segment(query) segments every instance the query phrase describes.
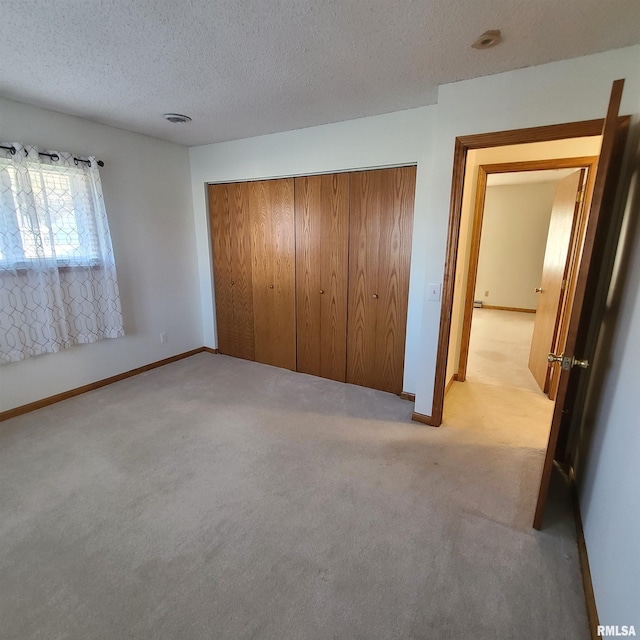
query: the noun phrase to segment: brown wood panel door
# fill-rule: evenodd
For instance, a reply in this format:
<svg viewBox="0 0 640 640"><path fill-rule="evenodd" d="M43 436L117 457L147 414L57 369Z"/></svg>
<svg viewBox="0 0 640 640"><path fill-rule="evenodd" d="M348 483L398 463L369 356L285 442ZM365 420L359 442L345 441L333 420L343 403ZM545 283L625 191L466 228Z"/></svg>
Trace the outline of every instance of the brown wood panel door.
<svg viewBox="0 0 640 640"><path fill-rule="evenodd" d="M232 282L234 349L231 355L251 360L255 359L252 271L251 248L251 225L249 207L249 188L248 183L227 184L228 196Z"/></svg>
<svg viewBox="0 0 640 640"><path fill-rule="evenodd" d="M551 351L555 353L564 353L568 332L571 309L573 304L580 252L584 239L584 235L586 228L586 221L593 193L594 180L597 161L597 156L592 163L585 167L585 175L583 179L583 186L581 191L580 204L568 253L568 258L565 279L560 306L560 315L557 331ZM549 374L548 395L551 400L556 400L560 375L560 370L552 366Z"/></svg>
<svg viewBox="0 0 640 640"><path fill-rule="evenodd" d="M415 190L415 166L352 173L350 177L350 216L347 375L347 382L397 393L402 391L412 222Z"/></svg>
<svg viewBox="0 0 640 640"><path fill-rule="evenodd" d="M210 227L213 257L216 320L218 349L222 354L234 355L235 335L234 328L232 282L233 282L229 219L228 187L224 184L208 186Z"/></svg>
<svg viewBox="0 0 640 640"><path fill-rule="evenodd" d="M566 280L569 251L580 206L578 196L583 184L585 171L580 169L558 182L554 198L547 239L539 294L528 366L542 391L547 392L549 388L549 375L550 369L547 357L554 345L561 313L561 303L563 291L563 284Z"/></svg>
<svg viewBox="0 0 640 640"><path fill-rule="evenodd" d="M318 176L295 178L296 269L297 344L297 371L319 376L321 371L321 298L319 292L321 288L322 237L321 183Z"/></svg>
<svg viewBox="0 0 640 640"><path fill-rule="evenodd" d="M378 171L350 173L350 221L347 346L347 382L369 387L376 387L377 381L375 345L376 341L379 250L379 242L381 211L382 173Z"/></svg>
<svg viewBox="0 0 640 640"><path fill-rule="evenodd" d="M383 217L380 226L379 254L381 258L378 269L378 313L376 335L376 370L378 378L377 387L400 395L403 389L403 381L407 312L416 173L415 166L385 170L382 177L382 205Z"/></svg>
<svg viewBox="0 0 640 640"><path fill-rule="evenodd" d="M554 364L561 367L560 377L533 525L537 529L541 528L557 445L563 423L563 417L570 416L575 420L581 416L581 403L576 402L576 394L580 378L587 385L590 368L577 367L592 358L596 348L595 341L588 338L596 332L592 322L599 323L603 317L613 264L604 260L608 253L614 254L618 242L621 220L614 216L614 206L628 123L619 124L618 114L625 80L617 80L613 84L608 110L603 130L602 145L597 167L591 204L586 222L586 229L578 263L578 271L569 322L563 362Z"/></svg>
<svg viewBox="0 0 640 640"><path fill-rule="evenodd" d="M297 371L345 382L346 368L347 295L349 199L349 174L331 174L318 176L295 178L297 345Z"/></svg>
<svg viewBox="0 0 640 640"><path fill-rule="evenodd" d="M248 183L251 226L252 274L255 348L255 359L260 362L294 370L296 369L295 274L294 179L282 179Z"/></svg>

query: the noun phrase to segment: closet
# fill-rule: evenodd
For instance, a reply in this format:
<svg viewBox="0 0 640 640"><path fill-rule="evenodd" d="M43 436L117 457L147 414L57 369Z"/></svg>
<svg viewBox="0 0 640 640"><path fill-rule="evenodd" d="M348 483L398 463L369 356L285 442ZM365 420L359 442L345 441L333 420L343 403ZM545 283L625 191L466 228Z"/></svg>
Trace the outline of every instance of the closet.
<svg viewBox="0 0 640 640"><path fill-rule="evenodd" d="M209 186L210 223L212 242L219 352L340 381L344 381L399 394L402 390L415 179L415 166Z"/></svg>

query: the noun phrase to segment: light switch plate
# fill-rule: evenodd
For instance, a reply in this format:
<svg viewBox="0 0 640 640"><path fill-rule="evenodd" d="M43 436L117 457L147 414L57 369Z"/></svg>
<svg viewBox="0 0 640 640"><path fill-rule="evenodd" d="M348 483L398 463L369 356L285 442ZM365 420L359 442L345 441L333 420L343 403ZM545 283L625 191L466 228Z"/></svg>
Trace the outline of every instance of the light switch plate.
<svg viewBox="0 0 640 640"><path fill-rule="evenodd" d="M429 283L427 291L427 301L440 301L441 297L441 283Z"/></svg>

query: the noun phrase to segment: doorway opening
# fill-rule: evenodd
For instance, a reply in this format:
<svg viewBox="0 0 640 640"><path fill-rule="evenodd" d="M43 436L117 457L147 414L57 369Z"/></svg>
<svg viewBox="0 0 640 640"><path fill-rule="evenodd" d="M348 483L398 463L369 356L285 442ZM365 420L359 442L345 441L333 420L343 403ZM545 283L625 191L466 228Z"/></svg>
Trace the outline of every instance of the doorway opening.
<svg viewBox="0 0 640 640"><path fill-rule="evenodd" d="M606 119L461 137L455 143L451 203L441 318L436 359L436 372L431 416L423 416L422 422L436 426L441 425L448 374L451 369L449 354L454 323L454 297L465 289L457 279L469 275L467 270L458 268L458 260L468 259L470 242L460 242L464 235L464 197L469 198L471 189L466 189L467 179L473 184L476 173L469 165L473 153L497 151L511 145L527 146L535 142L567 140L601 135L596 174L593 180L592 198L585 221L585 229L576 252L577 272L572 304L567 308L568 326L565 354L548 353L548 362L559 368L559 382L549 432L533 525L537 530L541 527L554 461L560 447L559 459L567 460L566 443L568 431L581 417L580 405L576 402L577 395L584 392L589 381L589 364L595 350L594 334L604 315L606 295L612 273L622 217L616 205L616 197L630 118L619 115L624 79L613 82ZM468 221L466 235L470 234Z"/></svg>
<svg viewBox="0 0 640 640"><path fill-rule="evenodd" d="M453 423L460 420L460 410L467 414L463 419L499 435L500 440L514 446L543 450L548 440L557 382L547 359L548 352L562 353L577 271L577 258L585 228L585 216L591 197L600 136L538 145L536 153L558 154L575 151L592 155L482 164L475 166L476 188L469 220L462 220L465 233L461 233L454 298L447 367L448 381L443 408ZM509 148L500 150L512 158L521 156L532 149Z"/></svg>
<svg viewBox="0 0 640 640"><path fill-rule="evenodd" d="M584 236L586 214L591 198L597 156L480 165L477 170L477 185L467 250L459 253L457 269L466 272L466 290L454 293L452 335L449 346L447 374L459 382L466 381L474 310L485 319L482 324L486 337L505 338L501 353L496 353L498 367L478 359L478 365L486 378L507 384L517 381L526 389L534 380L540 390L554 400L557 388L557 377L547 361L547 353L563 353L577 270L577 258ZM545 148L546 153L566 148L589 147L597 154L600 136L578 141L557 142ZM501 323L501 327L486 326L490 316ZM533 317L522 317L513 313L534 313ZM521 349L530 346L526 355Z"/></svg>
<svg viewBox="0 0 640 640"><path fill-rule="evenodd" d="M458 361L462 326L461 317L464 307L461 303L467 289L468 263L471 249L472 215L477 197L479 166L485 164L508 163L571 157L583 157L597 155L604 119L588 121L458 137L455 142L450 218L442 295L442 311L436 360L436 371L431 416L419 416L421 421L436 427L442 424L445 390L449 388L457 376L456 368ZM579 152L576 147L569 153L566 147L551 152L548 146L556 142L573 142L587 144ZM453 359L448 356L453 348L456 355ZM458 268L459 261L463 263L465 268Z"/></svg>
<svg viewBox="0 0 640 640"><path fill-rule="evenodd" d="M464 423L477 425L480 439L490 428L500 441L519 450L521 454L543 455L550 434L554 405L541 388L536 394L530 389L519 389L512 384L515 376L509 376L509 385L465 383L471 342L471 325L476 294L476 278L482 238L482 216L484 212L488 185L500 175L571 169L571 174L577 174L580 186L586 187L582 205L588 210L596 158L599 156L603 121L589 122L502 134L488 134L472 137L471 148L462 148L466 140L458 139L458 151L463 158L458 160L459 174L454 179L450 232L442 308L451 310L441 328L437 370L433 412L434 424L441 424L445 404L445 385L448 391L448 413L452 403ZM571 221L571 243L580 249L578 212L584 209L576 206ZM532 493L538 481L537 477L522 479L527 493ZM534 309L532 302L501 304L495 306ZM523 374L529 375L530 342L525 348L527 356ZM488 331L492 337L506 334L507 330L494 327ZM560 315L555 331L562 327L562 318L570 316L566 311ZM512 314L536 318L538 314L516 311ZM540 274L532 289L541 288ZM446 341L442 342L443 328L447 329ZM564 265L571 269L572 260L567 259ZM480 290L481 302L485 291L492 288ZM566 283L561 289L571 291ZM493 362L494 371L501 364ZM481 311L508 311L503 309Z"/></svg>

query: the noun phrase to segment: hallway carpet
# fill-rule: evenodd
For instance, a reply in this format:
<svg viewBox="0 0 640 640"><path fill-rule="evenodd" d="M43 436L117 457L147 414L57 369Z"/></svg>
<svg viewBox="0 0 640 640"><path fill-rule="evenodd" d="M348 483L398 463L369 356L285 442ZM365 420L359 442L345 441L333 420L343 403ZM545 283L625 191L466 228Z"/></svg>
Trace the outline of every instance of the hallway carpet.
<svg viewBox="0 0 640 640"><path fill-rule="evenodd" d="M477 437L492 442L543 450L547 446L554 407L554 403L541 391L528 367L529 354L535 319L535 314L488 309L474 309L466 381L462 383L455 382L446 396L444 411L446 423L463 429L468 437L474 432Z"/></svg>
<svg viewBox="0 0 640 640"><path fill-rule="evenodd" d="M479 308L473 310L472 324L467 372L467 380L516 388L543 395L541 390L528 368L529 357L536 314Z"/></svg>
<svg viewBox="0 0 640 640"><path fill-rule="evenodd" d="M555 497L542 532L530 530L544 450L500 426L486 435L449 417L447 426L437 430L409 421L413 405L391 395L231 358L204 353L0 424L0 637L4 640L49 639L132 639L379 640L403 639L474 640L581 639L589 637L573 525L562 478L556 477Z"/></svg>

